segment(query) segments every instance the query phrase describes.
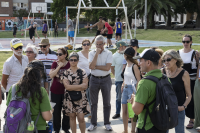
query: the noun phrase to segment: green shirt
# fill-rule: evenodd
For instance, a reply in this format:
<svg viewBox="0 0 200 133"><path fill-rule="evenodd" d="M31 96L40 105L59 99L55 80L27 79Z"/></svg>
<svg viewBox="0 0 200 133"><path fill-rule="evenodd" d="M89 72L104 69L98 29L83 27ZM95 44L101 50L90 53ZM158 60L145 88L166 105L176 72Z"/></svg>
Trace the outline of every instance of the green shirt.
<svg viewBox="0 0 200 133"><path fill-rule="evenodd" d="M30 98L29 100L30 104L30 108L32 115L31 114L32 121L36 122L35 121L40 111L41 112L50 111L51 109L51 107L48 95L46 91L43 87L41 87L41 91L43 98L42 97L42 102L40 103L38 99L35 96L35 104L32 103L32 99ZM42 115L42 113L39 118L36 126L37 128L37 130L46 130L46 122L43 118ZM11 87L8 93L8 96L6 104L8 106L10 102L10 101L12 98L12 87ZM18 96L21 96L22 95L20 91L18 94ZM16 88L18 89L18 85Z"/></svg>
<svg viewBox="0 0 200 133"><path fill-rule="evenodd" d="M155 99L156 95L156 83L150 80L144 79L142 79L138 84L137 92L135 98L135 102L142 103L140 104L146 105L144 104L149 103L151 102ZM142 129L144 124L145 115L146 113L146 109L145 109L139 114L138 119L137 128ZM153 70L147 73L144 77L148 76L152 75L150 76L156 76L154 77L161 78L162 76L162 74L160 69L156 69L154 70ZM147 117L146 123L145 127L145 130L149 130L150 129L154 126L148 114ZM151 104L149 108L150 113L152 112L154 104Z"/></svg>

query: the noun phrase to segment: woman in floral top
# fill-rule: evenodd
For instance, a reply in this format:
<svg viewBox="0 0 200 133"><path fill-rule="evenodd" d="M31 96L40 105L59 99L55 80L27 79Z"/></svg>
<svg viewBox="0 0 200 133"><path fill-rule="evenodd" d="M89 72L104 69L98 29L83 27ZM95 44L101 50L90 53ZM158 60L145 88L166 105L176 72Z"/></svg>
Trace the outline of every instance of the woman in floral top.
<svg viewBox="0 0 200 133"><path fill-rule="evenodd" d="M72 132L73 133L77 132L76 131L76 116L77 116L79 124L79 127L81 131L81 133L85 133L86 126L84 118L84 115L90 113L90 109L86 94L86 90L88 86L88 80L87 75L85 71L77 67L78 62L79 60L79 56L76 52L72 52L69 57L70 67L69 69L64 72L64 77L60 77L63 79L63 83L65 87L65 95L63 103L63 107L66 113L66 114L70 116L70 125ZM78 94L79 92L79 96Z"/></svg>

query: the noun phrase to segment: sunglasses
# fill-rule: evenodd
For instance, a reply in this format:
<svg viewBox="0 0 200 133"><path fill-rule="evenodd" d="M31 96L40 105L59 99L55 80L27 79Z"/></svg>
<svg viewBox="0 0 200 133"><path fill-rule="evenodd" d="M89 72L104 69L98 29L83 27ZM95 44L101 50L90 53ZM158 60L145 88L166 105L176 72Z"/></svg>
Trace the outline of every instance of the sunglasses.
<svg viewBox="0 0 200 133"><path fill-rule="evenodd" d="M46 48L46 45L41 45L38 47L43 48L41 47Z"/></svg>
<svg viewBox="0 0 200 133"><path fill-rule="evenodd" d="M28 54L33 53L35 52L32 51L25 51L25 53L30 53Z"/></svg>
<svg viewBox="0 0 200 133"><path fill-rule="evenodd" d="M182 41L182 43L189 43L191 41Z"/></svg>
<svg viewBox="0 0 200 133"><path fill-rule="evenodd" d="M165 61L169 62L173 59L172 58L168 58L165 60L162 61L165 62L167 62Z"/></svg>
<svg viewBox="0 0 200 133"><path fill-rule="evenodd" d="M90 43L86 43L88 44L83 44L83 46L87 46L85 45L90 46Z"/></svg>
<svg viewBox="0 0 200 133"><path fill-rule="evenodd" d="M77 62L79 60L75 59L69 59L70 62Z"/></svg>
<svg viewBox="0 0 200 133"><path fill-rule="evenodd" d="M14 48L15 50L22 49L24 47L20 46L16 48Z"/></svg>
<svg viewBox="0 0 200 133"><path fill-rule="evenodd" d="M56 56L62 56L64 54L60 53L56 53Z"/></svg>

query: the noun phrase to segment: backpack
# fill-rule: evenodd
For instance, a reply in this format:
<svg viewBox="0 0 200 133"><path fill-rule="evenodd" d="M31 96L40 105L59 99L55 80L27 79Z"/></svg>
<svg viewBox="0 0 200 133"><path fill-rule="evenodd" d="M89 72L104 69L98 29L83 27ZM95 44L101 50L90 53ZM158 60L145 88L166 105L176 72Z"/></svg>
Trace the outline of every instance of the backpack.
<svg viewBox="0 0 200 133"><path fill-rule="evenodd" d="M178 125L178 101L175 93L173 89L172 85L168 80L167 76L163 74L161 78L160 79L156 77L152 76L143 77L145 78L143 79L147 79L152 81L156 83L156 97L153 101L148 104L145 105L144 108L146 111L144 123L144 127L143 128L145 127L147 116L147 114L149 114L151 121L156 128L160 130L167 130L173 128ZM153 109L151 113L149 111L149 106L154 103Z"/></svg>
<svg viewBox="0 0 200 133"><path fill-rule="evenodd" d="M134 66L136 64L133 64L132 68L132 72L133 74L137 81L136 75L135 77ZM121 75L121 76L124 80L124 76L125 68L127 67L125 67L122 72ZM140 77L141 75L141 80L143 78L141 74Z"/></svg>
<svg viewBox="0 0 200 133"><path fill-rule="evenodd" d="M28 122L29 123L31 123L31 113L29 99L25 98L19 97L15 94L16 92L16 84L14 84L12 88L12 98L6 110L4 115L5 123L3 127L3 133L27 133ZM36 131L34 132L38 133L36 126L37 123L40 115L40 113L39 113L35 122L34 123L34 131L32 131L32 132ZM30 94L31 93L27 94L30 95Z"/></svg>
<svg viewBox="0 0 200 133"><path fill-rule="evenodd" d="M72 101L78 101L82 99L82 92L80 91L68 91L68 95L69 94ZM80 69L77 70L78 74L78 75L80 79L80 83L78 84L82 84L82 79L83 81L82 77L83 79L82 72L84 72ZM70 84L72 84L71 81Z"/></svg>

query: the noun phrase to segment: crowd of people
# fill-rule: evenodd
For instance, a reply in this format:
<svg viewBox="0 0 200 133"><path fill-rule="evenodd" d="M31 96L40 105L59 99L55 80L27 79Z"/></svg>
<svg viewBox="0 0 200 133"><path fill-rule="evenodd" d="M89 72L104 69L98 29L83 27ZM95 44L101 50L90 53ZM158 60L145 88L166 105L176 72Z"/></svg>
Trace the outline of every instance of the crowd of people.
<svg viewBox="0 0 200 133"><path fill-rule="evenodd" d="M177 51L168 49L165 53L162 49L156 47L152 47L144 50L141 54L138 53L139 45L137 39L130 39L130 45L120 40L120 33L117 33L119 41L116 42L117 51L113 55L112 52L105 48L105 39L103 35L99 35L110 28L105 19L101 18L99 22L92 26L87 26L87 28L97 26L102 28L105 23L106 29L97 31L98 35L95 38L96 49L90 51L92 43L88 39L82 40L82 50L78 52L73 52L69 54L66 48L58 48L56 52L51 50L49 39L42 39L39 44L40 52L33 44L28 44L25 49L25 55L23 55L23 44L21 40L16 38L11 40L10 45L13 55L6 60L3 66L2 78L1 82L6 91L7 107L12 99L12 87L16 84L16 94L26 98L29 94L30 107L32 120L35 121L39 112L41 114L36 125L39 133L46 133L46 121L52 120L55 133L59 133L61 128L68 133L70 128L72 133L76 133L76 117L78 121L81 133L85 133L86 127L84 118L87 114L91 124L86 130L91 131L97 129L97 119L98 99L99 93L101 90L103 101L103 115L105 128L108 132L113 130L110 122L111 104L111 92L112 82L110 72L115 76L116 96L116 114L111 118L116 119L120 118L121 110L123 119L124 133L128 133L128 122L130 121L132 126L131 133L166 133L170 129L159 129L151 120L151 113L154 107L157 89L157 83L146 78L152 76L160 79L163 78L163 74L167 76L177 98L178 122L174 127L176 133L184 133L184 128L185 116L191 119L186 127L188 129L196 128L200 126L200 107L198 103L199 92L199 71L200 67L199 62L199 52L192 49L192 36L186 35L182 38L183 48ZM130 117L127 103L130 101L132 105L132 110L135 114L134 117ZM50 102L57 103L52 109ZM107 36L107 44L110 44L109 36ZM33 29L34 25L28 28ZM116 23L115 28L119 23Z"/></svg>

